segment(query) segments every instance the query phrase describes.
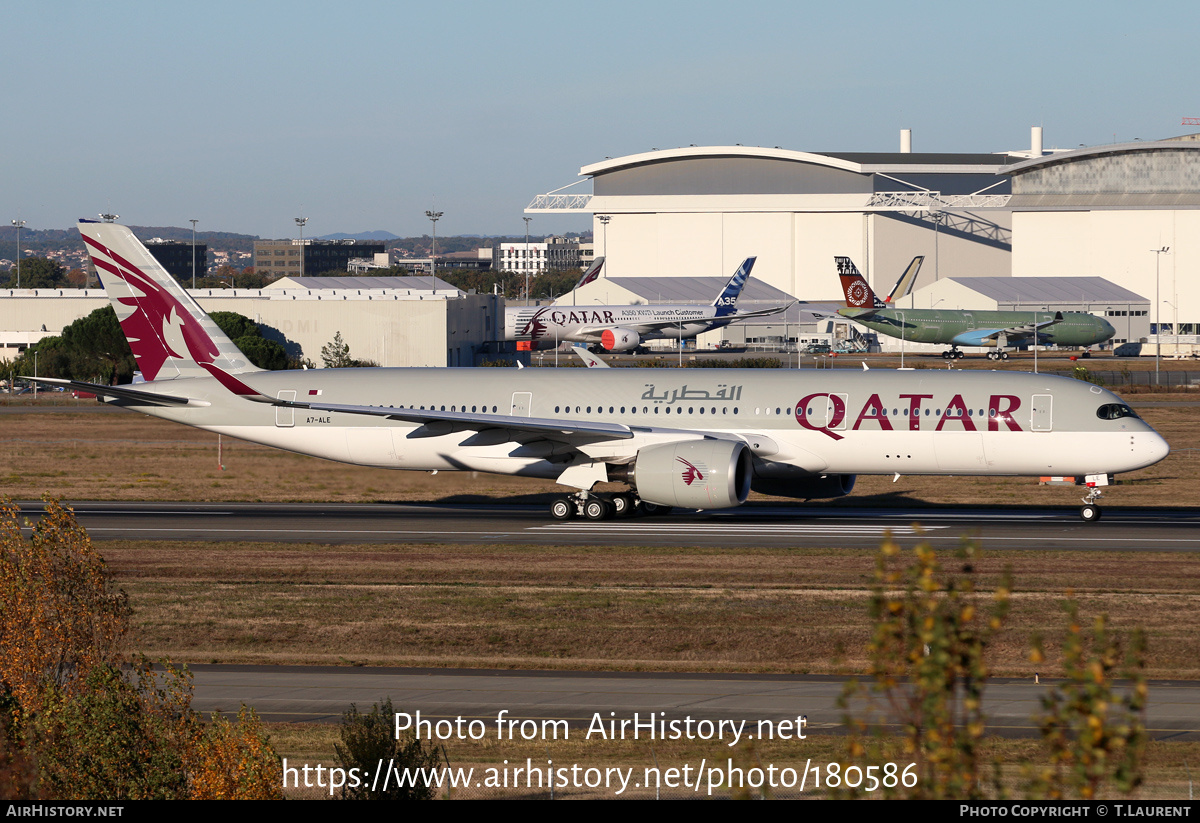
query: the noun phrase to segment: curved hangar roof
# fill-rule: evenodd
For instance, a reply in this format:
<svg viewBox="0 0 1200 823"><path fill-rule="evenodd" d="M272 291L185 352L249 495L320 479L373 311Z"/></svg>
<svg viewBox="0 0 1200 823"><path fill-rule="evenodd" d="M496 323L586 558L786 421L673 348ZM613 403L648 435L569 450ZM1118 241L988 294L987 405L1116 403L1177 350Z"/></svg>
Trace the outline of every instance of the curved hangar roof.
<svg viewBox="0 0 1200 823"><path fill-rule="evenodd" d="M580 168L580 176L592 176L595 196L839 193L865 193L902 188L895 176L910 184L950 193L965 193L978 190L1016 158L1002 154L880 153L817 153L743 146L717 146L670 149L612 158Z"/></svg>
<svg viewBox="0 0 1200 823"><path fill-rule="evenodd" d="M1000 170L1011 176L1013 194L1008 207L1015 209L1061 209L1200 208L1200 144L1195 135L1183 138L1105 145L1058 153L1014 163Z"/></svg>

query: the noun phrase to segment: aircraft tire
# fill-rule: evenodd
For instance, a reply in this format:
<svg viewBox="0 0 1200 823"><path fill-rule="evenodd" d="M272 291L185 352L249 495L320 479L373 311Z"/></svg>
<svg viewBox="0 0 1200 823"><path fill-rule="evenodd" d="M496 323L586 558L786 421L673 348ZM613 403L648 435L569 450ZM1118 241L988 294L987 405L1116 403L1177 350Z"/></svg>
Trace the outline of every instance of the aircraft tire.
<svg viewBox="0 0 1200 823"><path fill-rule="evenodd" d="M586 519L593 521L598 521L607 519L611 516L612 506L602 499L593 497L588 499L585 503L583 512Z"/></svg>
<svg viewBox="0 0 1200 823"><path fill-rule="evenodd" d="M553 519L559 521L563 521L571 519L575 515L574 502L568 497L561 497L554 500L550 507L550 514Z"/></svg>
<svg viewBox="0 0 1200 823"><path fill-rule="evenodd" d="M1004 360L1008 360L1010 355L1006 352L1002 352L1000 355L1000 359Z"/></svg>
<svg viewBox="0 0 1200 823"><path fill-rule="evenodd" d="M611 499L611 503L615 517L626 517L632 515L634 507L632 497L626 494L615 494Z"/></svg>
<svg viewBox="0 0 1200 823"><path fill-rule="evenodd" d="M942 354L943 359L945 359L949 360L951 357L951 353L948 351L943 351Z"/></svg>
<svg viewBox="0 0 1200 823"><path fill-rule="evenodd" d="M1086 504L1080 508L1080 518L1086 522L1095 522L1100 520L1102 515L1101 509L1097 506L1090 504Z"/></svg>

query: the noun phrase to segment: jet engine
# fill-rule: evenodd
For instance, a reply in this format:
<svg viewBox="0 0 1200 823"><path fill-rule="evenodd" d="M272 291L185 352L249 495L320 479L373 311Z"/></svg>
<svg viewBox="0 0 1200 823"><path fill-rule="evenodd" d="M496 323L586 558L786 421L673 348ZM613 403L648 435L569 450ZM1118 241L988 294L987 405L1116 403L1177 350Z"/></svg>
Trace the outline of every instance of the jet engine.
<svg viewBox="0 0 1200 823"><path fill-rule="evenodd" d="M729 508L742 504L749 494L752 474L752 455L746 445L739 441L717 440L692 440L647 447L638 452L629 480L642 500L662 505L701 509Z"/></svg>
<svg viewBox="0 0 1200 823"><path fill-rule="evenodd" d="M752 488L755 492L768 495L808 500L840 497L850 494L856 482L856 475L829 474L817 477L793 479L753 477Z"/></svg>
<svg viewBox="0 0 1200 823"><path fill-rule="evenodd" d="M618 327L604 330L601 336L601 343L604 349L609 352L623 352L635 349L641 342L640 336L636 331Z"/></svg>

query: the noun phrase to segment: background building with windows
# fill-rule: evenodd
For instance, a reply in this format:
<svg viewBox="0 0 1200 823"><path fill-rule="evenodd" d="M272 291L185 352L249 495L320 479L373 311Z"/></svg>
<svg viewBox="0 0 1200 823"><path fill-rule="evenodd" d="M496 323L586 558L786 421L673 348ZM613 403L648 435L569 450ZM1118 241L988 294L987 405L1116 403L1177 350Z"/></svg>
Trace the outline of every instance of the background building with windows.
<svg viewBox="0 0 1200 823"><path fill-rule="evenodd" d="M145 242L146 247L160 264L174 277L182 283L189 284L194 272L196 278L205 277L208 269L208 252L206 244L198 243L194 246L189 242L163 240L159 238L153 238ZM91 262L89 257L89 268L91 268Z"/></svg>
<svg viewBox="0 0 1200 823"><path fill-rule="evenodd" d="M331 241L315 240L259 240L254 243L254 266L257 273L267 275L271 280L286 276L314 276L332 272L345 272L349 270L350 260L358 258L373 258L377 254L385 253L384 243L348 239Z"/></svg>

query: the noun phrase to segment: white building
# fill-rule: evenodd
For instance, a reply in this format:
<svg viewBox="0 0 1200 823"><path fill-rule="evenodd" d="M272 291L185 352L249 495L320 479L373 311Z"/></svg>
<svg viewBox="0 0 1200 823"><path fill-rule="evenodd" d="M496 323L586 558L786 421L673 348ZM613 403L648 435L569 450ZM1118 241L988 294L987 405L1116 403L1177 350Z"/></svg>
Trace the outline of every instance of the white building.
<svg viewBox="0 0 1200 823"><path fill-rule="evenodd" d="M656 150L583 166L580 175L591 179L593 195L546 194L535 198L527 213L571 211L593 213L596 253L606 257L605 272L625 276L727 276L747 255L759 258L752 276L804 300L834 300L842 297L833 261L835 255L850 255L875 287L886 290L915 254L927 255L918 285L946 276L1009 276L1011 253L1010 213L1004 208L1011 180L999 170L1021 158L1017 154L822 153L742 146L720 146Z"/></svg>

